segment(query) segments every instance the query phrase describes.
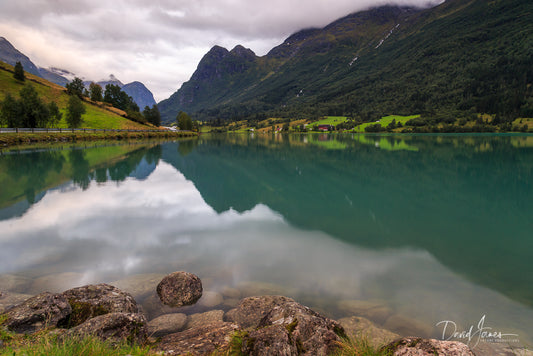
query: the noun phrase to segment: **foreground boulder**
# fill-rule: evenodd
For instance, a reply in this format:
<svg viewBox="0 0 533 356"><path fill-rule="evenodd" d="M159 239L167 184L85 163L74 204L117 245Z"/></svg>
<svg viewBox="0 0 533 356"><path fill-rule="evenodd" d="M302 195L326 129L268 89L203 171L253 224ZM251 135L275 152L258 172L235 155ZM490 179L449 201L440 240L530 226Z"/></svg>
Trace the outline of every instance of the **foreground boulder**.
<svg viewBox="0 0 533 356"><path fill-rule="evenodd" d="M223 352L229 349L231 340L238 326L234 324L226 322L216 322L211 324L168 335L163 338L154 351L162 352L166 355L209 355L216 351Z"/></svg>
<svg viewBox="0 0 533 356"><path fill-rule="evenodd" d="M72 309L72 313L66 323L65 327L73 327L81 324L87 320L94 317L110 313L138 313L138 308L135 300L131 295L113 286L106 284L99 284L97 285L89 285L68 290L62 293L62 294L68 301Z"/></svg>
<svg viewBox="0 0 533 356"><path fill-rule="evenodd" d="M66 337L75 336L83 337L88 335L97 337L104 341L109 341L112 343L119 343L124 341L135 342L141 344L147 340L146 319L142 314L134 313L110 313L89 319L82 324L71 329L66 332Z"/></svg>
<svg viewBox="0 0 533 356"><path fill-rule="evenodd" d="M381 350L386 351L395 356L473 356L475 355L467 345L461 342L449 341L441 341L433 339L426 339L409 337L397 340L383 347Z"/></svg>
<svg viewBox="0 0 533 356"><path fill-rule="evenodd" d="M195 304L201 297L203 289L201 281L199 277L193 274L186 272L174 272L164 277L157 286L157 293L162 303L174 307L178 307Z"/></svg>
<svg viewBox="0 0 533 356"><path fill-rule="evenodd" d="M235 309L230 310L225 316L225 320L238 324L242 329L256 328L260 322L274 307L283 305L287 303L296 302L292 299L284 296L272 296L268 295L266 296L248 297L241 300Z"/></svg>
<svg viewBox="0 0 533 356"><path fill-rule="evenodd" d="M244 337L243 344L243 353L247 354L258 355L280 354L287 355L329 355L338 348L338 343L342 337L346 337L344 330L340 324L315 312L309 308L291 300L272 308L259 323L256 330L252 331L249 335Z"/></svg>
<svg viewBox="0 0 533 356"><path fill-rule="evenodd" d="M33 297L6 311L7 319L3 324L10 330L19 333L32 333L47 327L55 327L66 319L71 313L72 309L68 302L67 298L60 294L54 294L46 292Z"/></svg>

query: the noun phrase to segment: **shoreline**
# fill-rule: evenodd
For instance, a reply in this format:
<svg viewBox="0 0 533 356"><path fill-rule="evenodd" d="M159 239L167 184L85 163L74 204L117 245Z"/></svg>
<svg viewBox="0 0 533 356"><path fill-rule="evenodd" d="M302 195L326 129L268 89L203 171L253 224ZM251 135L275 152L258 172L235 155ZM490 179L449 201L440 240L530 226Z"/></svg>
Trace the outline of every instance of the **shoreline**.
<svg viewBox="0 0 533 356"><path fill-rule="evenodd" d="M28 144L43 143L59 143L85 141L112 140L130 140L160 138L166 139L171 138L184 138L198 136L195 132L154 131L138 132L129 132L125 131L117 132L111 130L108 132L85 132L81 131L71 132L55 132L49 133L45 132L27 133L0 133L0 150L10 147Z"/></svg>

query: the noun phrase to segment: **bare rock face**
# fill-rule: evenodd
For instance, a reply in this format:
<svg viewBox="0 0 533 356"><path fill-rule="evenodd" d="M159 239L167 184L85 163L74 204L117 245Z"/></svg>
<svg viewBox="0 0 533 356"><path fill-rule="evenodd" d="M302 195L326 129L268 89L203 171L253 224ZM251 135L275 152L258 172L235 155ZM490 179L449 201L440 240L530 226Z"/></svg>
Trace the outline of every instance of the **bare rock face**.
<svg viewBox="0 0 533 356"><path fill-rule="evenodd" d="M113 286L106 284L99 284L97 285L89 285L68 290L62 293L62 294L68 301L72 308L72 314L64 326L69 327L73 327L81 324L87 320L94 317L110 313L138 313L138 308L135 300L131 295Z"/></svg>
<svg viewBox="0 0 533 356"><path fill-rule="evenodd" d="M474 354L466 344L460 342L450 341L441 341L433 339L425 339L408 337L410 338L405 338L394 341L382 348L382 351L387 351L396 356L474 356Z"/></svg>
<svg viewBox="0 0 533 356"><path fill-rule="evenodd" d="M54 294L46 292L33 297L14 307L6 311L7 319L4 324L10 330L19 333L31 333L45 328L49 326L56 326L70 315L72 310L68 302L67 298L60 294Z"/></svg>
<svg viewBox="0 0 533 356"><path fill-rule="evenodd" d="M202 284L200 278L193 274L186 272L174 272L164 277L158 285L157 288L157 293L162 303L174 307L178 307L195 304L201 297L203 289L202 288Z"/></svg>
<svg viewBox="0 0 533 356"><path fill-rule="evenodd" d="M163 338L154 351L158 352L162 352L166 355L211 355L215 350L223 352L229 348L230 342L233 334L239 328L235 324L224 322L217 322L211 324L168 335Z"/></svg>
<svg viewBox="0 0 533 356"><path fill-rule="evenodd" d="M242 329L256 328L260 322L274 307L286 304L286 303L295 302L293 299L282 296L272 296L268 295L266 296L250 297L242 299L236 308L229 311L225 316L226 320L238 324Z"/></svg>
<svg viewBox="0 0 533 356"><path fill-rule="evenodd" d="M244 339L243 344L249 351L259 352L261 343L275 345L278 350L285 350L282 352L292 352L295 346L298 352L294 355L330 355L338 346L341 337L346 337L344 330L340 324L315 312L309 308L293 301L288 301L272 308L260 322L257 328L253 333L255 339L249 336ZM277 330L270 330L273 326ZM279 329L280 325L284 329ZM255 344L259 340L260 344ZM284 342L289 339L289 343Z"/></svg>
<svg viewBox="0 0 533 356"><path fill-rule="evenodd" d="M92 318L66 332L66 336L78 336L83 337L88 335L95 336L104 341L109 341L112 343L119 343L125 340L139 343L143 343L147 339L146 320L142 314L134 313L110 313Z"/></svg>
<svg viewBox="0 0 533 356"><path fill-rule="evenodd" d="M155 337L160 337L169 334L175 333L180 331L184 329L187 322L187 316L182 313L175 313L173 314L168 314L160 316L150 321L147 326L149 335Z"/></svg>

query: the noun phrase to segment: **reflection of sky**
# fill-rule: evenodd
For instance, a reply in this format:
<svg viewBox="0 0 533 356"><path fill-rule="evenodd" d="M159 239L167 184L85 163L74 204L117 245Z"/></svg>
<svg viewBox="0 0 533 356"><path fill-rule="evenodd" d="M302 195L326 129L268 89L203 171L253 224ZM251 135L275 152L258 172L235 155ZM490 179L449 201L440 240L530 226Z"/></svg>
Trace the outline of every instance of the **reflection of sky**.
<svg viewBox="0 0 533 356"><path fill-rule="evenodd" d="M484 313L494 323L503 328L533 329L533 314L530 310L490 290L471 284L450 272L426 252L407 249L369 250L346 244L320 232L303 231L287 224L283 217L261 204L243 214L232 210L219 214L206 204L194 184L168 164L160 163L154 172L144 181L129 178L121 183L92 184L85 192L73 185L48 192L44 198L30 208L24 216L0 222L0 273L19 273L38 276L64 272L79 272L84 276L78 283L110 281L131 274L157 272L164 273L184 269L205 277L220 278L220 284L237 284L248 281L258 281L279 284L291 295L311 295L323 298L384 300L398 311L423 320L431 325L443 319L477 321Z"/></svg>

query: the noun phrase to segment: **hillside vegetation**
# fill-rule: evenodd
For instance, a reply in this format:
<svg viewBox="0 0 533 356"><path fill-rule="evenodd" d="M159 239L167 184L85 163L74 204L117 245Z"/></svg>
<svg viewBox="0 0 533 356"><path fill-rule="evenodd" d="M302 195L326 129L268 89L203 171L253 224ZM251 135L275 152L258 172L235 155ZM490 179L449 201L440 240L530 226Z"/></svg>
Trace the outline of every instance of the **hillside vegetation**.
<svg viewBox="0 0 533 356"><path fill-rule="evenodd" d="M362 122L375 122L388 114L408 115L420 114L430 127L447 124L459 119L475 121L480 114L488 114L491 122L509 124L520 118L533 117L533 5L530 0L448 0L439 6L426 10L388 6L353 14L338 20L323 28L300 31L262 57L256 56L252 51L239 46L230 51L216 46L204 56L190 80L168 99L159 104L164 123L174 120L178 111L186 111L198 120L243 120L260 122L270 117L317 119L326 116L346 116Z"/></svg>
<svg viewBox="0 0 533 356"><path fill-rule="evenodd" d="M13 67L0 61L0 101L4 99L7 93L18 99L21 88L27 83L33 85L41 98L45 103L56 102L63 115L63 117L56 127L63 128L69 127L65 121L66 113L66 109L69 97L66 93L65 88L41 78L27 72L25 74L26 78L26 82L21 82L13 78ZM107 106L102 103L97 103L84 101L86 112L83 116L82 128L109 129L133 129L137 130L154 129L153 126L144 125L127 119L123 116L126 112Z"/></svg>

